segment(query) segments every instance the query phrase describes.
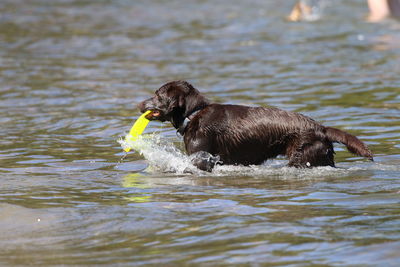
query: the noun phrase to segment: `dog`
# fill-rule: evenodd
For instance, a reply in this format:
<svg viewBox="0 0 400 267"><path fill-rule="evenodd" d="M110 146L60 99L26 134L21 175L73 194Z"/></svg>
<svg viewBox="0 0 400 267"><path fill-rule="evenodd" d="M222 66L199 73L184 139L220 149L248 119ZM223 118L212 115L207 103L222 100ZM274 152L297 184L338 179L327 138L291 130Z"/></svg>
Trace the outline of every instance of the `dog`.
<svg viewBox="0 0 400 267"><path fill-rule="evenodd" d="M169 121L183 137L186 151L191 157L194 165L205 171L211 171L216 164L251 165L258 165L269 159L282 155L288 158L288 166L300 168L310 168L318 166L328 166L335 167L333 142L343 143L350 152L374 161L372 153L366 145L356 137L339 129L323 126L311 118L301 114L272 107L251 107L247 106L213 103L205 97L187 81L173 81L163 85L156 91L154 96L142 102L138 106L141 112L151 111L146 118L150 120ZM212 155L208 157L204 155Z"/></svg>

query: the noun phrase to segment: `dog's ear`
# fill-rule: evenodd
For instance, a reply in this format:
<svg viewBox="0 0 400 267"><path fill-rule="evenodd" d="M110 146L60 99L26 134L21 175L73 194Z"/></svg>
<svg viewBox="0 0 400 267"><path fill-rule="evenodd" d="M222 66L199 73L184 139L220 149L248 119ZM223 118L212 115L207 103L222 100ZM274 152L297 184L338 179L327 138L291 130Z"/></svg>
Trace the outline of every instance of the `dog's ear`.
<svg viewBox="0 0 400 267"><path fill-rule="evenodd" d="M182 93L181 95L179 95L178 101L178 105L180 108L184 108L185 106L185 101L186 103L185 97Z"/></svg>

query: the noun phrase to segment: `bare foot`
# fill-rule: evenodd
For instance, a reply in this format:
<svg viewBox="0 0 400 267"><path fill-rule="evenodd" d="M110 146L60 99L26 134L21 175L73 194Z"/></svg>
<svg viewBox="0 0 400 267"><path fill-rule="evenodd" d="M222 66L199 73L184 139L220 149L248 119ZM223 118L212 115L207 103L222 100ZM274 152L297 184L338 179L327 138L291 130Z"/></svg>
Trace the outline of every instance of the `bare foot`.
<svg viewBox="0 0 400 267"><path fill-rule="evenodd" d="M307 17L311 16L312 12L312 8L308 5L303 2L304 1L300 1L296 3L291 12L287 18L290 22L291 21L295 22L303 20Z"/></svg>

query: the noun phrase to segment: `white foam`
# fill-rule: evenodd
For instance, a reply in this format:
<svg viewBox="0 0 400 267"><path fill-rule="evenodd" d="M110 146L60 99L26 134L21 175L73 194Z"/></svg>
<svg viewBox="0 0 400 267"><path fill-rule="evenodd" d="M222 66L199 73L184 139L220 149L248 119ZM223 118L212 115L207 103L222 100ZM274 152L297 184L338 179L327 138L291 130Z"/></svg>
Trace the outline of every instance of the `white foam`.
<svg viewBox="0 0 400 267"><path fill-rule="evenodd" d="M219 176L228 176L233 175L237 176L258 177L267 177L279 179L312 179L320 177L339 176L343 176L349 172L345 169L336 168L330 167L318 167L310 169L301 169L287 166L287 160L270 160L261 165L241 166L237 166L227 165L217 166L213 171L213 173Z"/></svg>

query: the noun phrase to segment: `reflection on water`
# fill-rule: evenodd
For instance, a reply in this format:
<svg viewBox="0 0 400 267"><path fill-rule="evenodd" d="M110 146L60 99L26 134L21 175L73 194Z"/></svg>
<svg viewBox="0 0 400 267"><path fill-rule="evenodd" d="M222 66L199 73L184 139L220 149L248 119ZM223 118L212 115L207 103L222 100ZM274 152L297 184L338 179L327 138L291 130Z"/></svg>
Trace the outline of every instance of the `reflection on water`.
<svg viewBox="0 0 400 267"><path fill-rule="evenodd" d="M202 1L91 1L5 0L0 2L0 170L1 178L0 201L0 265L159 265L205 265L261 263L279 265L378 265L397 266L400 261L399 209L400 149L400 75L399 23L391 20L374 24L365 22L366 4L362 0L342 1L340 5L330 5L325 16L316 22L290 23L284 19L294 3L281 1ZM306 114L327 125L341 128L358 136L370 146L375 155L375 163L366 161L349 153L340 145L336 145L338 168L299 170L285 167L286 159L271 160L260 166L219 166L211 174L195 170L184 153L181 139L168 124L151 122L142 143L121 162L124 153L116 141L128 131L132 122L139 114L135 106L164 83L174 79L187 79L214 101L239 104L274 106Z"/></svg>
<svg viewBox="0 0 400 267"><path fill-rule="evenodd" d="M396 50L400 49L400 36L386 35L382 35L377 37L374 43L374 49L376 49L378 51L393 50L391 49ZM394 60L398 61L399 60L398 56L397 58L393 59Z"/></svg>
<svg viewBox="0 0 400 267"><path fill-rule="evenodd" d="M141 183L140 179L142 175L138 173L130 173L123 177L122 186L125 188L140 189L138 190L143 189L149 188L151 187L145 184L146 183ZM127 200L134 202L149 202L151 197L151 196L146 194L143 192L132 192L132 196L126 197L124 198Z"/></svg>

